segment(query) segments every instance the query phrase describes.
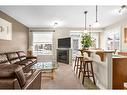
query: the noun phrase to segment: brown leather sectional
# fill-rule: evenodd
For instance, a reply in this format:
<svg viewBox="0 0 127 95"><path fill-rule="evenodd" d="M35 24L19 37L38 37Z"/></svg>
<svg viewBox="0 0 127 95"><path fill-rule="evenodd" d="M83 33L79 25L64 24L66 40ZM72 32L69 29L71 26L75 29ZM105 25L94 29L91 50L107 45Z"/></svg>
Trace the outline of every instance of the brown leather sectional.
<svg viewBox="0 0 127 95"><path fill-rule="evenodd" d="M14 52L4 53L0 54L0 64L16 64L20 65L23 69L24 72L29 72L31 66L37 62L37 58L35 57L27 57L24 51L17 51L19 52Z"/></svg>
<svg viewBox="0 0 127 95"><path fill-rule="evenodd" d="M0 54L0 89L40 89L41 85L41 74L39 70L30 71L32 70L29 68L37 62L37 58L35 57L27 57L24 52L25 51L20 51L16 52L4 53Z"/></svg>

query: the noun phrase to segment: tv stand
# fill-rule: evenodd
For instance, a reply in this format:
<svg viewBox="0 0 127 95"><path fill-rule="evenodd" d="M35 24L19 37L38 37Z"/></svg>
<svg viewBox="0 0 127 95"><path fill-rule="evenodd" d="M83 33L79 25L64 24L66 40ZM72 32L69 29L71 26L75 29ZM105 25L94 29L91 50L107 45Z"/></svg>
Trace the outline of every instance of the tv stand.
<svg viewBox="0 0 127 95"><path fill-rule="evenodd" d="M57 62L61 62L67 64L72 64L72 50L69 48L58 48L57 51Z"/></svg>

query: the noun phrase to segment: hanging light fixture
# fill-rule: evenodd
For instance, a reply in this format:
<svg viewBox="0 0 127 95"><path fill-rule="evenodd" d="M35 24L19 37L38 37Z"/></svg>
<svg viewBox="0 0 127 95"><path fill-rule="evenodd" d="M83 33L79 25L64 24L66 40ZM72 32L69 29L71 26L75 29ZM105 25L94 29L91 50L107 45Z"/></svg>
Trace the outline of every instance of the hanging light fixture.
<svg viewBox="0 0 127 95"><path fill-rule="evenodd" d="M86 11L84 12L85 16L85 28L83 32L86 33L88 33L86 23L87 25L87 15L88 11Z"/></svg>
<svg viewBox="0 0 127 95"><path fill-rule="evenodd" d="M98 6L96 4L96 20L94 24L93 23L93 27L99 27L100 25L98 21Z"/></svg>

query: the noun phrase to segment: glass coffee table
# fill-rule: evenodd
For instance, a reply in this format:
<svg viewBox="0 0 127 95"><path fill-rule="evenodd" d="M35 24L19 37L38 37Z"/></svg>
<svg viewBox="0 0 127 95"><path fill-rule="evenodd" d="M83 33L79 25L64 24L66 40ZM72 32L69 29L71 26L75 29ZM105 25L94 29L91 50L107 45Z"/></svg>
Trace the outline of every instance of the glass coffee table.
<svg viewBox="0 0 127 95"><path fill-rule="evenodd" d="M45 73L50 74L50 75L44 77L51 77L51 79L54 79L54 75L55 69L59 68L58 67L58 63L54 61L40 61L42 62L38 62L31 67L32 70L36 70L37 69L41 70L41 73ZM42 75L43 75L44 74L42 74Z"/></svg>

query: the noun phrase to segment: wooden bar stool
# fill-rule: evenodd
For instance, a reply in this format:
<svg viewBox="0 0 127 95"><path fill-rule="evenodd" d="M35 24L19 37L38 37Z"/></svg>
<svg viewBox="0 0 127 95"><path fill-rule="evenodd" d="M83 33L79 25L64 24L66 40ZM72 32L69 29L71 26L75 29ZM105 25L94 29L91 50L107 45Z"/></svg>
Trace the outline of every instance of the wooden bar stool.
<svg viewBox="0 0 127 95"><path fill-rule="evenodd" d="M93 79L93 83L96 85L94 74L92 62L91 60L84 60L83 63L83 77L82 84L84 84L84 78L86 77L90 78L91 76Z"/></svg>
<svg viewBox="0 0 127 95"><path fill-rule="evenodd" d="M76 73L77 75L78 71L80 68L82 64L83 60L83 56L76 56L75 61L74 68L74 72L76 69Z"/></svg>
<svg viewBox="0 0 127 95"><path fill-rule="evenodd" d="M83 61L85 60L89 60L91 58L87 55L89 54L85 52L83 54ZM82 62L80 66L78 77L79 78L80 78L80 74L83 70L83 64L84 62Z"/></svg>
<svg viewBox="0 0 127 95"><path fill-rule="evenodd" d="M80 65L79 64L79 69L78 78L80 78L80 73L83 72L83 63L84 63L82 58L82 61Z"/></svg>

